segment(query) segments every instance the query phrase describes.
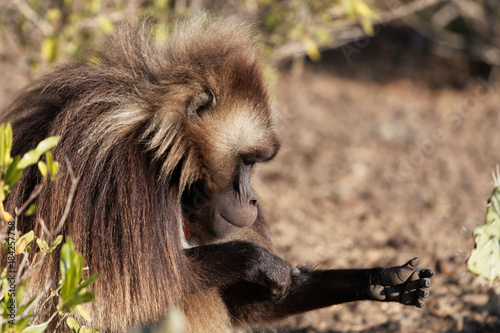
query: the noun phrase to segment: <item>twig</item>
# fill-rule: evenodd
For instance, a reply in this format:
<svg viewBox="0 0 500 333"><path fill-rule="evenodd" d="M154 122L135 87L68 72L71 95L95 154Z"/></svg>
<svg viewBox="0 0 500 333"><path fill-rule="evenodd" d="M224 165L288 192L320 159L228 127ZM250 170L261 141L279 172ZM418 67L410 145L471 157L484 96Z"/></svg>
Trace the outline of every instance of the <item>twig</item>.
<svg viewBox="0 0 500 333"><path fill-rule="evenodd" d="M39 219L38 221L40 224L41 225L43 234L47 235L48 239L50 239L54 236L52 234L47 227L43 219Z"/></svg>
<svg viewBox="0 0 500 333"><path fill-rule="evenodd" d="M39 266L43 265L43 263L45 259L46 253L42 251L41 257L42 258L38 259L39 255L38 253L34 254L34 256L32 260L29 264L29 266L26 270L17 280L20 281L25 280L29 278L38 270ZM28 255L28 253L23 253L24 256L24 254ZM21 269L18 270L21 271Z"/></svg>
<svg viewBox="0 0 500 333"><path fill-rule="evenodd" d="M500 66L500 46L494 37L485 42L484 38L489 35L494 36L494 32L488 33L485 23L486 18L480 14L476 13L472 10L466 12L463 7L457 5L458 15L469 18L474 24L475 28L483 38L478 39L472 44L468 42L465 36L448 32L444 29L436 28L435 24L429 23L422 19L416 16L408 16L403 19L404 22L422 35L434 42L434 52L442 57L452 59L466 59L464 51L467 51L469 57L472 55L481 60L493 66ZM458 2L454 2L451 4L458 4ZM492 30L495 26L491 24Z"/></svg>
<svg viewBox="0 0 500 333"><path fill-rule="evenodd" d="M440 2L443 2L447 0L421 0L419 1L414 1L405 5L398 7L397 9L386 12L381 15L381 20L377 20L376 23L379 24L388 23L395 20L405 17L411 14L422 10L426 8L434 5Z"/></svg>
<svg viewBox="0 0 500 333"><path fill-rule="evenodd" d="M407 4L401 3L397 8L388 10L383 12L378 17L373 18L373 24L383 25L402 18L436 4L440 2L443 2L447 0L422 0L418 1L414 1ZM336 19L331 23L330 28L331 31L350 29L359 25L357 21L352 19Z"/></svg>
<svg viewBox="0 0 500 333"><path fill-rule="evenodd" d="M52 291L52 294L47 297L44 302L40 305L40 308L44 308L45 305L51 298L59 296L57 294L62 287L60 285L56 290ZM51 283L53 282L51 281L50 281Z"/></svg>
<svg viewBox="0 0 500 333"><path fill-rule="evenodd" d="M47 293L52 284L52 282L50 279L49 282L44 288L42 291L28 307L24 310L24 314L23 314L20 316L16 317L16 320L22 319L24 318L33 317L37 315L38 314L30 314L31 309L39 302L42 297L43 296Z"/></svg>
<svg viewBox="0 0 500 333"><path fill-rule="evenodd" d="M99 26L100 22L94 17L90 18L86 18L79 22L78 25L79 29L91 28L95 28ZM115 12L108 14L107 13L107 17L110 21L115 23L121 21L130 15L124 10L121 11Z"/></svg>
<svg viewBox="0 0 500 333"><path fill-rule="evenodd" d="M321 51L341 47L351 42L358 40L367 36L359 26L357 21L349 19L336 20L326 29L333 34L334 45L319 45L318 48ZM384 12L378 18L373 20L373 24L379 25L383 25L395 20L405 17L413 13L434 5L445 0L422 0L415 1L405 5L403 4L398 8ZM306 53L305 45L301 42L294 42L282 46L277 49L270 60L271 65L276 66L291 58L304 56Z"/></svg>
<svg viewBox="0 0 500 333"><path fill-rule="evenodd" d="M64 158L67 165L69 174L72 182L70 190L63 215L60 220L58 225L56 229L54 230L53 235L57 235L64 225L65 222L69 214L69 213L74 195L76 191L78 180L75 176L68 158L65 156Z"/></svg>
<svg viewBox="0 0 500 333"><path fill-rule="evenodd" d="M51 25L46 21L41 18L28 4L21 0L13 0L14 4L22 14L38 28L42 31L45 36L49 36L53 33L53 29Z"/></svg>
<svg viewBox="0 0 500 333"><path fill-rule="evenodd" d="M24 269L24 268L28 266L28 260L29 254L25 252L23 254L23 258L21 263L18 269L18 271L16 277L16 281L21 281L21 276Z"/></svg>
<svg viewBox="0 0 500 333"><path fill-rule="evenodd" d="M17 208L15 209L15 213L16 217L22 214L24 211L41 192L45 184L46 183L41 183L36 186L34 191L33 191L28 199L19 209Z"/></svg>
<svg viewBox="0 0 500 333"><path fill-rule="evenodd" d="M68 313L64 313L64 314L57 324L55 328L57 331L57 329L64 321L68 315ZM50 320L54 319L53 318L52 316Z"/></svg>

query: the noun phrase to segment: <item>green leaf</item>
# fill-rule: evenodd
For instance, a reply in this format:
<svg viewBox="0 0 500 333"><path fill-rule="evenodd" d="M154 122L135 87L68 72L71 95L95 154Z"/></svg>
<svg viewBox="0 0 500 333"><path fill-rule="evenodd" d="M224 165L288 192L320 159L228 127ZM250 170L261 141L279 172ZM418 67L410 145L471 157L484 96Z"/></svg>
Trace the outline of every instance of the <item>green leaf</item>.
<svg viewBox="0 0 500 333"><path fill-rule="evenodd" d="M77 305L75 308L76 311L87 321L91 321L91 319L89 314L87 310L81 305Z"/></svg>
<svg viewBox="0 0 500 333"><path fill-rule="evenodd" d="M51 180L55 180L59 169L59 164L58 162L54 160L53 154L49 152L48 152L45 154L46 158L46 165L47 165Z"/></svg>
<svg viewBox="0 0 500 333"><path fill-rule="evenodd" d="M169 0L154 0L154 1L153 5L156 10L161 12L166 10L167 8L168 10Z"/></svg>
<svg viewBox="0 0 500 333"><path fill-rule="evenodd" d="M487 239L483 235L479 237L484 239L482 240L475 240L480 243L472 253L467 262L468 269L473 273L491 281L498 279L500 275L500 246L498 239L492 238Z"/></svg>
<svg viewBox="0 0 500 333"><path fill-rule="evenodd" d="M10 152L12 147L13 139L12 131L12 127L10 123L7 123L5 127L5 142L6 152L5 156L10 156Z"/></svg>
<svg viewBox="0 0 500 333"><path fill-rule="evenodd" d="M17 332L22 331L29 326L30 319L28 316L27 318L19 319L15 321L15 328Z"/></svg>
<svg viewBox="0 0 500 333"><path fill-rule="evenodd" d="M31 150L24 154L18 165L19 170L20 169L23 169L30 165L37 163L41 155L35 150Z"/></svg>
<svg viewBox="0 0 500 333"><path fill-rule="evenodd" d="M1 123L3 124L0 124L0 170L4 171L7 167L4 162L5 151L6 149L5 128L5 124Z"/></svg>
<svg viewBox="0 0 500 333"><path fill-rule="evenodd" d="M56 37L52 36L51 37L47 37L42 43L41 48L41 54L42 56L47 62L52 63L57 59L59 46L58 45L58 41Z"/></svg>
<svg viewBox="0 0 500 333"><path fill-rule="evenodd" d="M101 0L87 0L85 3L87 9L92 13L98 13L102 8L102 4Z"/></svg>
<svg viewBox="0 0 500 333"><path fill-rule="evenodd" d="M7 288L4 294L4 299L2 303L2 305L6 305L7 304L12 303L13 296L15 297L15 295L13 295L8 291L9 282L7 279L3 279L3 284L4 289L6 286Z"/></svg>
<svg viewBox="0 0 500 333"><path fill-rule="evenodd" d="M40 250L44 252L48 249L48 245L46 241L37 237L36 242Z"/></svg>
<svg viewBox="0 0 500 333"><path fill-rule="evenodd" d="M17 183L20 178L22 174L22 169L18 169L18 165L20 158L20 156L15 156L9 166L5 174L4 182L8 185L10 189Z"/></svg>
<svg viewBox="0 0 500 333"><path fill-rule="evenodd" d="M29 326L30 319L28 316L27 318L19 319L15 321L15 327L17 332L21 332L26 328Z"/></svg>
<svg viewBox="0 0 500 333"><path fill-rule="evenodd" d="M18 315L22 315L31 304L35 301L36 297L36 295L29 300L29 302L25 303L24 302L22 303L23 305L18 308L17 313ZM25 288L24 290L23 288L23 294L24 292ZM21 298L22 300L22 296L21 294ZM32 312L31 310L30 313ZM17 296L16 297L17 299Z"/></svg>
<svg viewBox="0 0 500 333"><path fill-rule="evenodd" d="M45 323L37 325L33 325L23 330L22 333L40 333L45 332L48 326L48 322Z"/></svg>
<svg viewBox="0 0 500 333"><path fill-rule="evenodd" d="M92 302L94 299L94 293L90 292L84 292L84 293L72 295L66 302L64 302L61 308L63 310L71 310L78 305L85 303Z"/></svg>
<svg viewBox="0 0 500 333"><path fill-rule="evenodd" d="M374 13L372 9L368 3L363 0L354 0L352 1L352 5L353 11L354 11L356 16L363 18L370 18L374 16Z"/></svg>
<svg viewBox="0 0 500 333"><path fill-rule="evenodd" d="M95 281L100 276L97 274L92 275L80 283L83 267L83 258L81 254L75 252L74 245L70 238L67 236L65 244L63 244L60 255L60 267L62 280L60 294L63 303L60 310L71 310L81 304L93 301L94 297L94 293L85 291L85 288ZM57 246L60 242L63 236L58 236L51 246L51 248ZM82 307L81 310L85 310Z"/></svg>
<svg viewBox="0 0 500 333"><path fill-rule="evenodd" d="M0 169L3 173L9 166L12 160L10 155L12 144L12 128L10 124L1 124L0 127Z"/></svg>
<svg viewBox="0 0 500 333"><path fill-rule="evenodd" d="M62 241L63 237L62 235L58 235L56 238L47 250L47 253L50 253L55 250L55 249Z"/></svg>
<svg viewBox="0 0 500 333"><path fill-rule="evenodd" d="M168 30L164 25L159 24L152 27L152 34L154 37L155 42L157 46L161 47L165 45L169 37Z"/></svg>
<svg viewBox="0 0 500 333"><path fill-rule="evenodd" d="M66 322L68 326L71 330L72 333L79 333L80 326L78 322L72 317L68 317L66 321Z"/></svg>
<svg viewBox="0 0 500 333"><path fill-rule="evenodd" d="M70 299L72 295L74 290L78 283L81 277L83 266L83 259L81 254L75 253L73 241L67 236L65 244L64 243L61 250L60 261L60 265L62 281L62 285L60 293L62 298L64 302Z"/></svg>
<svg viewBox="0 0 500 333"><path fill-rule="evenodd" d="M491 281L496 280L500 278L500 188L496 187L493 192L489 200L484 225L475 229L473 234L475 242L475 248L472 252L467 262L468 269L473 273L481 276Z"/></svg>
<svg viewBox="0 0 500 333"><path fill-rule="evenodd" d="M367 36L373 36L374 34L374 30L371 20L366 19L362 19L361 18L360 23L364 32Z"/></svg>
<svg viewBox="0 0 500 333"><path fill-rule="evenodd" d="M0 201L0 215L3 220L7 223L8 223L14 220L12 216L9 212L4 209L3 203L4 202Z"/></svg>
<svg viewBox="0 0 500 333"><path fill-rule="evenodd" d="M364 0L341 0L341 5L346 12L347 16L351 19L356 20L360 23L363 30L366 35L371 36L374 34L374 30L372 22L376 15L376 13L373 9L369 3Z"/></svg>
<svg viewBox="0 0 500 333"><path fill-rule="evenodd" d="M321 59L321 55L317 45L314 41L310 39L307 39L303 41L305 49L306 52L310 59L315 62L320 60Z"/></svg>
<svg viewBox="0 0 500 333"><path fill-rule="evenodd" d="M35 237L32 229L31 231L23 235L16 241L15 248L15 252L16 254L20 254L26 252L30 252L31 250L31 245Z"/></svg>
<svg viewBox="0 0 500 333"><path fill-rule="evenodd" d="M49 8L46 12L45 16L46 16L47 21L51 24L55 26L61 18L62 14L59 8Z"/></svg>
<svg viewBox="0 0 500 333"><path fill-rule="evenodd" d="M106 34L110 34L113 33L114 29L115 28L113 23L107 16L103 15L99 15L97 18L100 30Z"/></svg>
<svg viewBox="0 0 500 333"><path fill-rule="evenodd" d="M15 296L16 300L16 304L22 304L23 296L26 289L27 281L28 280L24 280L20 285L16 287L16 294Z"/></svg>
<svg viewBox="0 0 500 333"><path fill-rule="evenodd" d="M28 208L24 214L25 216L29 216L33 215L36 211L36 204L32 203Z"/></svg>
<svg viewBox="0 0 500 333"><path fill-rule="evenodd" d="M82 283L78 285L74 292L76 294L78 293L95 281L101 276L98 274L94 274L89 277L90 278L85 279Z"/></svg>
<svg viewBox="0 0 500 333"><path fill-rule="evenodd" d="M485 223L488 224L492 224L500 220L500 189L497 188L496 187L488 201L488 206L487 210Z"/></svg>
<svg viewBox="0 0 500 333"><path fill-rule="evenodd" d="M79 284L82 275L83 265L83 258L81 253L75 253L74 245L68 236L65 243L62 247L60 257L60 267L62 280L61 284L60 295L63 302L61 310L70 310L79 304L92 301L94 297L94 294L90 292L85 292L85 287L97 279L98 275L93 275Z"/></svg>
<svg viewBox="0 0 500 333"><path fill-rule="evenodd" d="M24 154L18 164L17 169L23 169L30 165L37 163L40 158L44 153L53 148L57 145L60 139L60 136L53 136L45 139L40 142L35 149L31 150Z"/></svg>
<svg viewBox="0 0 500 333"><path fill-rule="evenodd" d="M51 149L55 147L58 143L60 139L60 136L51 136L53 137L49 137L43 140L37 145L36 149L40 154L41 155Z"/></svg>
<svg viewBox="0 0 500 333"><path fill-rule="evenodd" d="M45 179L46 176L48 171L47 166L43 161L38 161L37 166L38 164L38 168L41 174Z"/></svg>

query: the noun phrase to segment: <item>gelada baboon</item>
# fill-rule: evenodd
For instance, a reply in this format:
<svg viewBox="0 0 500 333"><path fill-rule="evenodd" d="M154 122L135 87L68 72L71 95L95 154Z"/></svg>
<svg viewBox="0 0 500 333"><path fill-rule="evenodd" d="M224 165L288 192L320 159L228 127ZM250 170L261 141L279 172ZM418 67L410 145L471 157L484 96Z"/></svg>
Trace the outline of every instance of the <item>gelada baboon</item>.
<svg viewBox="0 0 500 333"><path fill-rule="evenodd" d="M162 320L171 306L183 309L192 332L226 332L228 328L261 325L291 315L335 304L359 300L394 301L422 308L433 271L417 268L417 258L399 267L347 270L321 270L293 266L276 254L270 240L269 229L250 181L254 165L273 159L280 146L274 115L255 44L258 37L250 25L234 19L216 19L201 15L178 23L165 47L158 47L142 24L121 29L92 60L59 66L32 82L8 109L2 120L12 122L14 134L13 154L22 154L47 136L60 135L62 139L53 152L62 165L59 179L46 185L38 197L36 215L19 218L19 228L24 232L33 229L41 235L40 218L53 230L62 216L71 184L67 165L63 162L66 157L79 180L70 213L61 233L71 236L78 251L82 252L89 273L101 273L101 278L91 287L97 298L88 308L92 321L89 325L105 332L125 332L130 327L156 324ZM25 201L41 178L33 167L23 177L8 198L7 209L11 211ZM30 290L36 294L49 280L58 281L58 258L52 255L31 279Z"/></svg>

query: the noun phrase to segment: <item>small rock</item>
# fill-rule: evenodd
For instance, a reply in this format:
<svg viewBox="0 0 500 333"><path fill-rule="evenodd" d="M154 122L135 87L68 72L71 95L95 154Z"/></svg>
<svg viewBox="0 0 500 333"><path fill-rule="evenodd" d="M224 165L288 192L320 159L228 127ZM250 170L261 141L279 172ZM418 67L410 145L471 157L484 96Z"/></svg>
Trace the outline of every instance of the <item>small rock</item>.
<svg viewBox="0 0 500 333"><path fill-rule="evenodd" d="M455 264L451 261L447 259L445 260L438 259L436 263L436 269L437 273L444 275L451 275L455 270Z"/></svg>
<svg viewBox="0 0 500 333"><path fill-rule="evenodd" d="M487 304L489 300L489 296L486 294L467 294L462 297L463 302L465 303L469 303L476 306L483 306Z"/></svg>

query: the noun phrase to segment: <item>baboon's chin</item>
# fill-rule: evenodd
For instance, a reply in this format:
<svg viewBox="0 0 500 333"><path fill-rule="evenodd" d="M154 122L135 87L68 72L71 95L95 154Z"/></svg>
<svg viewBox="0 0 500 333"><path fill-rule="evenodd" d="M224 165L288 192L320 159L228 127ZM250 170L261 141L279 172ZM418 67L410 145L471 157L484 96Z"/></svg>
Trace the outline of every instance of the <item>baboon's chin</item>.
<svg viewBox="0 0 500 333"><path fill-rule="evenodd" d="M183 216L182 227L180 233L182 244L184 248L189 248L216 243L224 242L240 233L244 228L239 227L226 219L222 215L218 215L210 218L210 223L206 223L200 224L200 221L195 220L191 221L187 218Z"/></svg>
<svg viewBox="0 0 500 333"><path fill-rule="evenodd" d="M227 218L221 214L216 214L212 220L212 227L214 235L217 239L226 239L236 235L243 229L237 225Z"/></svg>

